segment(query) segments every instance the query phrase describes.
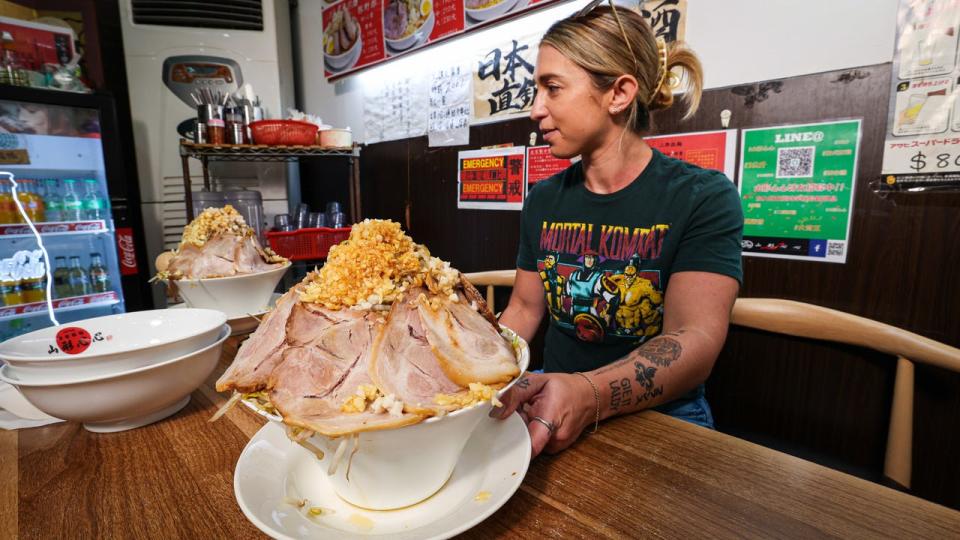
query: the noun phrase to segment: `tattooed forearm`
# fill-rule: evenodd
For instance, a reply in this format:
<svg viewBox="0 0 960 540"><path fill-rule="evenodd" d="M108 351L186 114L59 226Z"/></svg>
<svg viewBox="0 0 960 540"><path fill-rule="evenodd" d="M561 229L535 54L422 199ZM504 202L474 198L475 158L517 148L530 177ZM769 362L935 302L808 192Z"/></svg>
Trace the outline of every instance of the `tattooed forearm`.
<svg viewBox="0 0 960 540"><path fill-rule="evenodd" d="M655 339L648 342L637 349L634 354L643 357L659 367L668 367L681 356L682 350L682 346L680 342L667 335L662 335Z"/></svg>
<svg viewBox="0 0 960 540"><path fill-rule="evenodd" d="M516 382L516 386L521 389L526 389L530 386L530 382L528 378L526 377L522 377L521 379Z"/></svg>
<svg viewBox="0 0 960 540"><path fill-rule="evenodd" d="M640 404L656 397L663 393L663 384L654 388L654 378L657 372L657 368L652 366L647 366L639 361L634 361L635 373L635 377L643 391L637 397L636 404Z"/></svg>
<svg viewBox="0 0 960 540"><path fill-rule="evenodd" d="M632 386L631 382L628 378L624 378L618 381L611 381L609 384L611 390L610 409L616 411L631 404L632 400Z"/></svg>

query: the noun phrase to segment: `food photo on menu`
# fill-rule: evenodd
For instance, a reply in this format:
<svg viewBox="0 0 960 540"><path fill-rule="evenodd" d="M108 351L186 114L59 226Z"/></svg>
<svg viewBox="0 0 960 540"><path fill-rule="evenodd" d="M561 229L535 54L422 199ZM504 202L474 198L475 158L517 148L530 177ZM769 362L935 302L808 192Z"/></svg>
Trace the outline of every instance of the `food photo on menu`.
<svg viewBox="0 0 960 540"><path fill-rule="evenodd" d="M387 54L399 53L414 48L423 44L429 39L435 23L435 19L432 0L386 0L383 19L384 36Z"/></svg>

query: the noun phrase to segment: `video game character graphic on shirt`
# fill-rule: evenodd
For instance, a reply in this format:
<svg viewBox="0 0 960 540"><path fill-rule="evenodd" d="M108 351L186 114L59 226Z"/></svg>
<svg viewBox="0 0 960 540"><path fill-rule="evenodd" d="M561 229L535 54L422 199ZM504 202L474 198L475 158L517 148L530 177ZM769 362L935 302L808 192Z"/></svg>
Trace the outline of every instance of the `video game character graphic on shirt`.
<svg viewBox="0 0 960 540"><path fill-rule="evenodd" d="M651 281L639 276L640 256L633 255L621 273L604 276L601 281L606 306L602 314L609 327L615 321L615 333L619 335L654 336L659 332L662 315L663 295L656 289ZM612 313L614 321L610 320Z"/></svg>
<svg viewBox="0 0 960 540"><path fill-rule="evenodd" d="M546 302L549 311L554 318L558 320L563 310L563 303L562 299L563 295L565 281L565 277L559 273L557 265L558 257L556 253L549 253L544 257L543 264L543 268L539 273L544 285Z"/></svg>

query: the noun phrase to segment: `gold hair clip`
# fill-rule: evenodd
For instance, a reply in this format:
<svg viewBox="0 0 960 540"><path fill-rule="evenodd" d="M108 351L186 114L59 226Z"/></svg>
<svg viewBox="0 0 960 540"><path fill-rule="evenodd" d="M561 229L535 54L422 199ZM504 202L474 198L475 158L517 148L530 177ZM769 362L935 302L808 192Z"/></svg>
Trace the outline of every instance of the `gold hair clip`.
<svg viewBox="0 0 960 540"><path fill-rule="evenodd" d="M652 91L647 103L649 105L653 103L669 73L673 77L677 77L671 73L668 67L668 53L666 41L662 37L658 37L656 41L659 63L657 73L657 82Z"/></svg>

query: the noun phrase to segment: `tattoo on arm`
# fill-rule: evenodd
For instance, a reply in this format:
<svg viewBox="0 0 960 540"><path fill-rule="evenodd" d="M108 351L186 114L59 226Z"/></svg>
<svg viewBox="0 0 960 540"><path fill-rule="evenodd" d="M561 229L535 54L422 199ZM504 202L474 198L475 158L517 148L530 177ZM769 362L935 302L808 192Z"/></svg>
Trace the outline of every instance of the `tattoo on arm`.
<svg viewBox="0 0 960 540"><path fill-rule="evenodd" d="M631 382L628 378L624 378L618 381L611 381L609 384L611 390L610 409L616 411L631 404L632 400L632 386Z"/></svg>
<svg viewBox="0 0 960 540"><path fill-rule="evenodd" d="M521 379L516 382L516 386L521 389L526 389L530 386L530 382L528 378L526 377L522 377Z"/></svg>
<svg viewBox="0 0 960 540"><path fill-rule="evenodd" d="M640 404L656 397L663 393L663 385L654 387L654 377L657 371L656 367L644 365L641 361L634 361L635 371L635 377L639 384L643 392L637 396L636 404Z"/></svg>
<svg viewBox="0 0 960 540"><path fill-rule="evenodd" d="M635 354L648 360L658 367L668 367L679 358L682 352L682 346L678 341L667 335L663 335L645 344L636 350Z"/></svg>

